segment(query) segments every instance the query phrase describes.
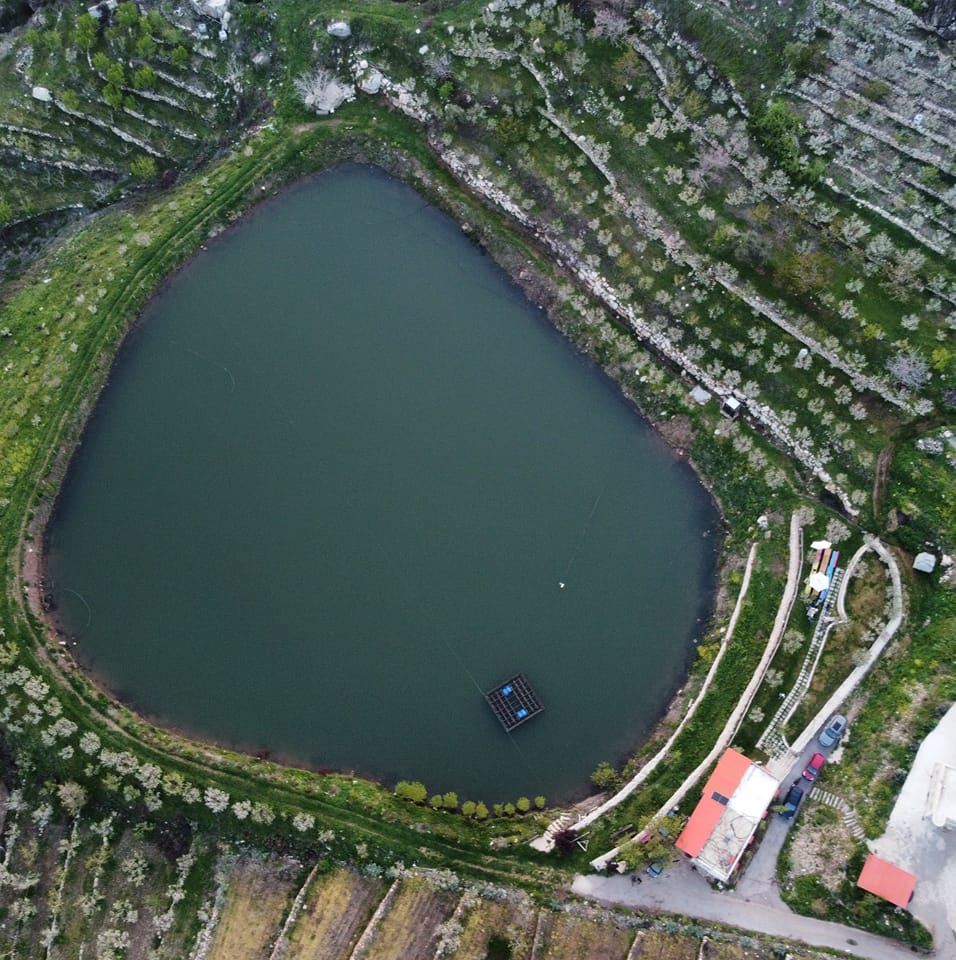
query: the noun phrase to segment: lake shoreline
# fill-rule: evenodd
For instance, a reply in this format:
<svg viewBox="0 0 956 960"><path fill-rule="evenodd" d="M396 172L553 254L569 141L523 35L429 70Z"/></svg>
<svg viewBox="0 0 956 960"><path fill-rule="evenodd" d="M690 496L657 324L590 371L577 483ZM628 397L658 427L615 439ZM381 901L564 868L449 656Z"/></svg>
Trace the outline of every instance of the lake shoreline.
<svg viewBox="0 0 956 960"><path fill-rule="evenodd" d="M295 176L253 203L227 226L214 232L215 237L226 233L263 210L270 201L347 163L368 164L412 187L432 206L452 217L479 250L489 255L530 302L538 307L580 356L585 357L628 403L678 459L689 466L710 497L722 521L714 551L715 581L707 597L700 600L703 615L699 641L720 615L727 523L724 510L706 477L678 443L674 443L646 413L615 376L569 334L553 309L559 297L553 280L519 262L516 251L471 226L471 218L464 218L444 187L426 169L388 147L386 156L369 157L363 149L355 150L303 176ZM69 471L116 362L142 319L144 306L131 318L111 355L104 375L90 388L71 430L71 441L62 445L47 479L57 487L54 498L43 500L30 525L33 546L39 542L42 549L25 548L22 575L32 612L42 619L56 640L69 651L69 637L56 610L48 607L47 568L49 526L68 478ZM691 645L678 687L652 729L625 754L629 756L639 753L657 738L667 721L686 699L690 667L695 656ZM91 681L96 689L133 710L142 721L152 723L151 715L137 711L135 705L120 699L91 667L82 663L82 657L73 659L77 668ZM207 248L204 240L154 288L147 299L148 304ZM238 748L187 732L188 738L227 751ZM161 730L176 735L185 732L163 722ZM305 766L320 774L330 768ZM258 752L251 748L244 752L254 756ZM560 272L560 268L550 263L551 268Z"/></svg>

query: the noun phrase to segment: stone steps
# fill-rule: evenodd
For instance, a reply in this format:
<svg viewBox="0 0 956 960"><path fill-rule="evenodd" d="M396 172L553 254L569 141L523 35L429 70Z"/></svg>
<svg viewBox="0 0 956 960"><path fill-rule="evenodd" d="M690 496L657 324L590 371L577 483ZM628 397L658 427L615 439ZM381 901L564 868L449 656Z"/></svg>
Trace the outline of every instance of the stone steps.
<svg viewBox="0 0 956 960"><path fill-rule="evenodd" d="M574 818L568 813L563 813L558 818L551 822L542 835L534 839L530 845L534 848L542 852L550 852L554 847L554 837L563 830L568 827Z"/></svg>
<svg viewBox="0 0 956 960"><path fill-rule="evenodd" d="M810 798L835 809L841 813L842 817L854 840L861 842L865 842L865 833L857 815L846 801L821 787L817 786L811 790Z"/></svg>
<svg viewBox="0 0 956 960"><path fill-rule="evenodd" d="M837 598L844 574L843 568L837 568L832 577L825 601L821 608L811 641L799 673L793 686L779 706L770 723L763 732L757 743L757 747L765 752L773 759L779 758L789 748L781 732L792 715L806 694L814 674L832 623L830 615Z"/></svg>

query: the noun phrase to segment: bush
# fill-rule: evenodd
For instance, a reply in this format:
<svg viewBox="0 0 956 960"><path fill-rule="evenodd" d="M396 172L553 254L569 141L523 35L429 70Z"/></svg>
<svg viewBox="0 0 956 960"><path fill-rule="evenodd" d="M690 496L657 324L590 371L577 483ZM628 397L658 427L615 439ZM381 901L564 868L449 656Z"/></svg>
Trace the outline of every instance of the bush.
<svg viewBox="0 0 956 960"><path fill-rule="evenodd" d="M530 800L526 797L520 797L515 804L518 811L523 814L529 812L531 805Z"/></svg>
<svg viewBox="0 0 956 960"><path fill-rule="evenodd" d="M820 251L794 252L784 257L777 270L777 276L783 287L790 292L800 295L820 293L832 284L835 272L835 264L831 257Z"/></svg>
<svg viewBox="0 0 956 960"><path fill-rule="evenodd" d="M152 179L157 175L157 165L155 159L149 156L142 155L135 158L130 164L130 173L138 180L144 181Z"/></svg>
<svg viewBox="0 0 956 960"><path fill-rule="evenodd" d="M798 114L781 101L772 101L754 122L753 127L758 140L775 162L789 175L804 179L817 180L823 171L823 164L816 161L808 168L801 164L800 159L802 153L800 139L804 129L803 119Z"/></svg>
<svg viewBox="0 0 956 960"><path fill-rule="evenodd" d="M863 93L868 99L879 102L885 100L891 92L891 87L883 80L877 78L866 83L863 88Z"/></svg>
<svg viewBox="0 0 956 960"><path fill-rule="evenodd" d="M527 123L519 117L505 115L498 120L496 128L496 137L503 147L513 146L524 141L527 137L528 129Z"/></svg>
<svg viewBox="0 0 956 960"><path fill-rule="evenodd" d="M150 89L155 85L156 77L154 70L150 67L145 65L134 72L132 81L133 85L136 89Z"/></svg>
<svg viewBox="0 0 956 960"><path fill-rule="evenodd" d="M396 785L394 793L400 798L409 800L415 803L423 803L428 795L426 787L421 782L415 781L399 781Z"/></svg>
<svg viewBox="0 0 956 960"><path fill-rule="evenodd" d="M785 60L798 78L803 78L815 73L820 73L825 71L827 64L825 49L824 45L820 43L811 44L795 42L787 44L784 48L783 55Z"/></svg>
<svg viewBox="0 0 956 960"><path fill-rule="evenodd" d="M602 790L612 786L618 774L609 762L601 761L592 773L590 777L592 784Z"/></svg>

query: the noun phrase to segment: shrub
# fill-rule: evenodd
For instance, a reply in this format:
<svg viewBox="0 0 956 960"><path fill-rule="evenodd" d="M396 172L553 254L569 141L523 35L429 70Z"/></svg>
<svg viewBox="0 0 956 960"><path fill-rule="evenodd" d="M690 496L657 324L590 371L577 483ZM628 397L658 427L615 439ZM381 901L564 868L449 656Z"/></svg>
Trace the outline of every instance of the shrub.
<svg viewBox="0 0 956 960"><path fill-rule="evenodd" d="M426 787L421 782L415 781L400 781L396 784L395 791L395 795L403 799L409 800L415 803L423 803L428 795Z"/></svg>
<svg viewBox="0 0 956 960"><path fill-rule="evenodd" d="M151 67L146 65L136 70L133 75L133 86L137 89L150 89L155 85L156 75Z"/></svg>
<svg viewBox="0 0 956 960"><path fill-rule="evenodd" d="M800 295L818 293L830 286L833 281L835 266L834 261L825 253L817 251L792 252L783 259L777 270L778 279L787 291Z"/></svg>
<svg viewBox="0 0 956 960"><path fill-rule="evenodd" d="M866 83L863 88L863 93L868 99L879 102L885 100L891 92L891 87L883 80L877 78Z"/></svg>
<svg viewBox="0 0 956 960"><path fill-rule="evenodd" d="M566 856L575 853L577 836L573 830L568 829L564 829L554 835L555 849L562 855Z"/></svg>
<svg viewBox="0 0 956 960"><path fill-rule="evenodd" d="M135 158L130 164L130 173L137 179L143 181L149 180L153 178L157 175L157 165L155 159L149 156L142 155Z"/></svg>
<svg viewBox="0 0 956 960"><path fill-rule="evenodd" d="M601 761L592 773L590 777L592 783L597 787L602 790L611 786L616 778L617 774L614 768L607 761Z"/></svg>

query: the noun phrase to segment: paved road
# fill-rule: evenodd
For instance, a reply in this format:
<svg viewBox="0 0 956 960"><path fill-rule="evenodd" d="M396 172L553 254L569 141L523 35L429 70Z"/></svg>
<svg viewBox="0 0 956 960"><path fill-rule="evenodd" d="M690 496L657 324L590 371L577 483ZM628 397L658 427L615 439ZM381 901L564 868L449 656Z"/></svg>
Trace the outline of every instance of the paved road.
<svg viewBox="0 0 956 960"><path fill-rule="evenodd" d="M627 876L576 876L572 889L577 894L610 903L634 907L645 911L675 913L803 942L812 946L842 950L868 960L912 960L913 955L909 948L890 940L852 928L790 913L786 908L744 899L734 892L717 892L685 862L675 864L658 878L652 879L645 874L642 884L633 884Z"/></svg>
<svg viewBox="0 0 956 960"><path fill-rule="evenodd" d="M800 940L812 945L845 950L871 960L897 960L912 953L895 942L848 927L794 914L782 901L776 879L776 862L792 822L771 812L767 829L756 853L733 891L717 892L683 859L671 864L659 878L652 878L644 874L640 884L632 883L628 876L578 876L572 890L582 895L652 911L675 913L731 924L773 935ZM819 751L829 758L836 748L821 748L815 739L808 744L789 770L781 788L784 793L795 779L799 779L812 754ZM807 781L801 781L806 793L804 803L812 785Z"/></svg>
<svg viewBox="0 0 956 960"><path fill-rule="evenodd" d="M784 909L776 881L776 864L789 829L794 821L785 819L771 812L768 827L757 852L736 884L736 894L746 900L780 906ZM812 755L818 751L829 759L838 747L824 748L814 738L806 745L801 753L793 762L782 782L781 791L784 795L794 781L800 779L805 793L800 809L809 803L808 797L813 785L802 778L802 773Z"/></svg>

